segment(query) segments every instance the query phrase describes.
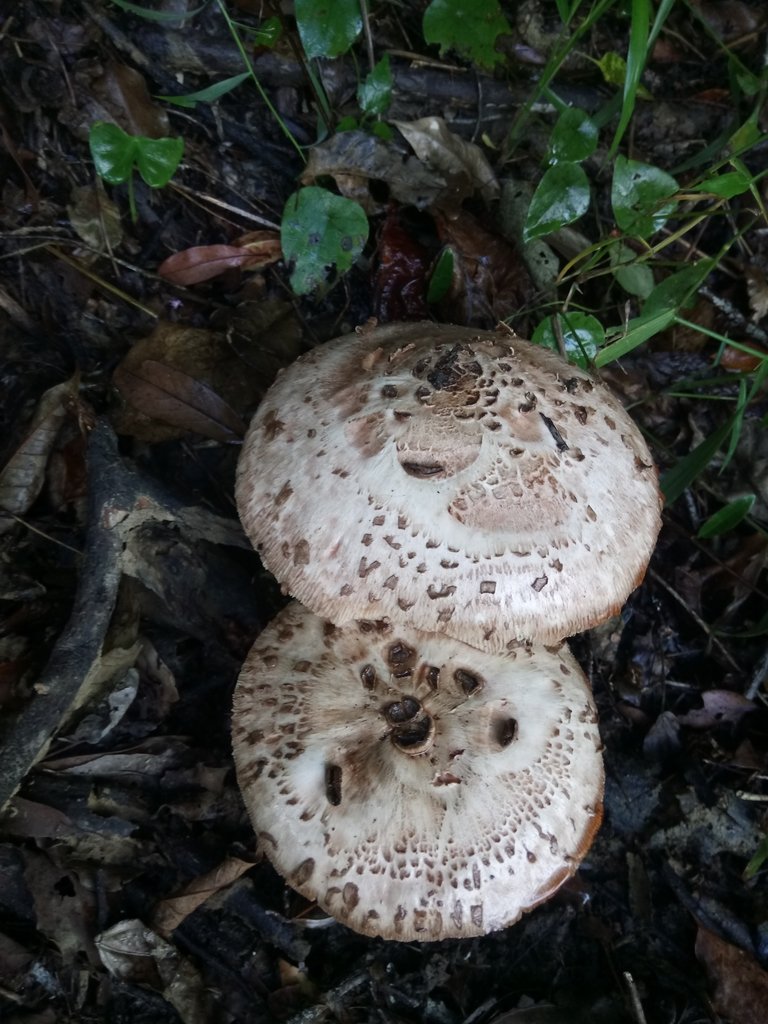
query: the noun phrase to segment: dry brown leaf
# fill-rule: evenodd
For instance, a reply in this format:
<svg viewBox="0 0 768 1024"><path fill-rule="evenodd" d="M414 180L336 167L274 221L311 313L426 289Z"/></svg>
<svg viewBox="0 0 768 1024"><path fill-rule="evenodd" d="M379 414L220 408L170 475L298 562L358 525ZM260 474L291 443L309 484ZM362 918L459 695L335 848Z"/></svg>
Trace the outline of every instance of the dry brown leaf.
<svg viewBox="0 0 768 1024"><path fill-rule="evenodd" d="M209 999L200 976L189 960L140 921L135 919L121 921L96 937L96 947L104 967L114 976L129 983L145 985L158 992L175 1008L184 1024L206 1024L211 1020Z"/></svg>
<svg viewBox="0 0 768 1024"><path fill-rule="evenodd" d="M435 213L435 223L441 242L450 246L454 254L454 267L452 283L448 293L440 303L438 309L442 319L466 324L489 325L518 313L531 299L533 286L526 268L516 251L505 239L489 231L467 211L462 211L454 218Z"/></svg>
<svg viewBox="0 0 768 1024"><path fill-rule="evenodd" d="M695 948L696 956L704 965L715 988L713 1002L715 1009L733 1024L764 1024L768 1019L768 975L748 953L725 941L707 929L699 928Z"/></svg>
<svg viewBox="0 0 768 1024"><path fill-rule="evenodd" d="M113 382L126 400L145 415L169 424L185 432L194 432L219 441L228 442L244 436L245 424L229 405L208 385L185 372L156 360L147 359L134 369L130 369L123 364L114 372Z"/></svg>
<svg viewBox="0 0 768 1024"><path fill-rule="evenodd" d="M212 870L191 881L179 894L161 901L158 905L151 921L152 926L163 938L170 938L171 933L193 912L211 897L234 882L253 867L253 863L234 857L227 857Z"/></svg>
<svg viewBox="0 0 768 1024"><path fill-rule="evenodd" d="M445 188L446 182L436 170L427 167L414 156L405 155L398 146L362 131L336 133L331 139L311 149L308 163L301 178L302 184L311 184L319 177L331 175L343 195L358 202L369 215L384 211L390 197L403 204L423 209L435 203ZM389 196L373 196L368 188L371 181L384 182L388 188Z"/></svg>
<svg viewBox="0 0 768 1024"><path fill-rule="evenodd" d="M263 234L269 237L254 238L232 245L213 245L193 247L173 254L158 267L158 275L174 284L188 286L204 282L221 275L230 269L259 270L282 258L280 240L275 232L253 233L252 235Z"/></svg>
<svg viewBox="0 0 768 1024"><path fill-rule="evenodd" d="M463 139L449 130L445 121L441 117L431 116L411 122L394 121L395 125L411 146L421 161L445 179L457 206L467 197L477 193L488 203L499 197L499 184L484 153L476 144Z"/></svg>
<svg viewBox="0 0 768 1024"><path fill-rule="evenodd" d="M94 256L102 252L106 249L111 250L119 246L123 237L119 207L107 196L101 179L97 178L94 183L73 188L67 210L71 225L80 239L95 251Z"/></svg>
<svg viewBox="0 0 768 1024"><path fill-rule="evenodd" d="M0 508L16 516L23 515L37 498L44 484L48 460L59 431L67 416L70 402L76 397L78 379L73 378L49 389L42 396L25 438L0 473ZM0 517L0 533L7 531L13 524L13 518Z"/></svg>
<svg viewBox="0 0 768 1024"><path fill-rule="evenodd" d="M204 412L213 413L213 421L208 415L206 424L218 432L211 434L205 429L204 435L231 441L241 427L240 416L252 412L262 375L238 356L225 333L164 322L158 325L151 334L135 343L115 372L115 382L122 392L121 379L127 382L127 389L138 388L141 403L143 387L139 381L127 377L143 379L142 365L147 361L154 361L181 372L216 395L230 410L216 427L216 408L208 409L204 396L202 413L196 421L200 427L206 427ZM132 435L151 444L181 438L188 429L198 429L161 414L153 401L136 405L125 395L125 405L113 413L113 424L118 433ZM184 403L183 389L175 398L180 405ZM232 409L237 420L232 419Z"/></svg>

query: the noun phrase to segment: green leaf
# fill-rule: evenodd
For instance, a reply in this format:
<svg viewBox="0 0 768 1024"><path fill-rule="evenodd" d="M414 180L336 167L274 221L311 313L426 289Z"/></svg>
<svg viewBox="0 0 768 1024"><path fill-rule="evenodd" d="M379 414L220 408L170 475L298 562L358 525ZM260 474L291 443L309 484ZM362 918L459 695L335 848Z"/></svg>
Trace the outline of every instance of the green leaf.
<svg viewBox="0 0 768 1024"><path fill-rule="evenodd" d="M130 136L115 124L104 122L95 122L91 127L89 134L89 145L93 161L98 175L109 184L122 184L131 176L135 161L136 148L134 136Z"/></svg>
<svg viewBox="0 0 768 1024"><path fill-rule="evenodd" d="M662 228L668 217L675 210L675 203L664 202L678 191L677 181L670 175L657 167L631 160L619 154L615 163L611 195L612 208L618 225L623 231L641 238L647 238Z"/></svg>
<svg viewBox="0 0 768 1024"><path fill-rule="evenodd" d="M362 19L359 0L295 0L294 7L298 30L304 50L308 58L323 57L331 58L339 56L347 52L356 40L362 29Z"/></svg>
<svg viewBox="0 0 768 1024"><path fill-rule="evenodd" d="M693 188L692 191L712 194L721 198L730 199L749 190L755 180L748 174L738 170L734 170L707 178Z"/></svg>
<svg viewBox="0 0 768 1024"><path fill-rule="evenodd" d="M586 112L578 108L568 108L561 113L552 131L549 146L549 163L582 161L592 155L596 148L598 139L598 130L595 123Z"/></svg>
<svg viewBox="0 0 768 1024"><path fill-rule="evenodd" d="M652 291L655 283L652 271L646 263L639 262L637 256L630 247L621 242L611 248L610 258L613 275L622 288L630 294L645 299Z"/></svg>
<svg viewBox="0 0 768 1024"><path fill-rule="evenodd" d="M281 242L285 259L294 263L290 282L297 295L307 294L325 282L328 269L334 265L340 274L349 269L361 253L367 239L369 228L365 213L357 203L315 186L299 189L289 198L284 208L281 226Z"/></svg>
<svg viewBox="0 0 768 1024"><path fill-rule="evenodd" d="M184 140L180 138L164 138L152 139L137 135L136 139L137 145L136 164L142 178L146 184L154 188L164 187L175 173L182 158L184 149Z"/></svg>
<svg viewBox="0 0 768 1024"><path fill-rule="evenodd" d="M546 318L540 322L532 336L533 342L558 352L560 351L555 324L558 320L566 355L569 361L584 368L591 365L600 347L604 343L605 334L603 326L594 316L577 311L555 314Z"/></svg>
<svg viewBox="0 0 768 1024"><path fill-rule="evenodd" d="M735 130L728 140L728 149L733 154L737 154L754 146L764 136L758 125L755 112L740 126Z"/></svg>
<svg viewBox="0 0 768 1024"><path fill-rule="evenodd" d="M640 81L649 50L648 40L649 36L651 11L650 0L632 0L629 38L621 110L619 121L610 149L611 157L615 154L632 117L638 94L642 95L642 86Z"/></svg>
<svg viewBox="0 0 768 1024"><path fill-rule="evenodd" d="M756 499L755 494L748 494L733 500L709 517L698 530L697 537L703 539L724 534L737 526L750 512Z"/></svg>
<svg viewBox="0 0 768 1024"><path fill-rule="evenodd" d="M523 230L523 241L528 242L535 238L551 233L574 221L588 210L590 199L589 183L585 172L578 164L564 163L549 168L544 174L532 198L531 203Z"/></svg>
<svg viewBox="0 0 768 1024"><path fill-rule="evenodd" d="M742 876L744 881L748 881L754 877L760 870L768 857L768 834L760 842L755 852L746 866Z"/></svg>
<svg viewBox="0 0 768 1024"><path fill-rule="evenodd" d="M665 330L675 322L675 311L671 309L666 309L650 314L643 314L629 321L623 334L600 351L595 360L596 365L600 367L624 356L652 337Z"/></svg>
<svg viewBox="0 0 768 1024"><path fill-rule="evenodd" d="M121 184L129 180L133 170L136 167L146 183L155 188L163 187L174 174L183 155L184 141L180 138L167 138L151 139L147 137L130 135L113 123L97 122L90 129L89 144L95 167L100 177L110 184Z"/></svg>
<svg viewBox="0 0 768 1024"><path fill-rule="evenodd" d="M244 81L250 77L250 72L245 72L220 81L197 91L180 95L160 95L159 99L177 106L187 108L194 108L198 102L211 103L233 90Z"/></svg>
<svg viewBox="0 0 768 1024"><path fill-rule="evenodd" d="M501 35L512 31L497 0L473 0L472 4L464 0L432 0L424 13L422 26L425 42L439 46L442 53L450 49L486 68L491 68L504 58L495 48L496 39Z"/></svg>
<svg viewBox="0 0 768 1024"><path fill-rule="evenodd" d="M387 54L375 65L366 78L359 86L357 92L357 97L361 110L368 115L383 115L388 109L391 101L392 91L392 78L389 55Z"/></svg>
<svg viewBox="0 0 768 1024"><path fill-rule="evenodd" d="M712 258L706 258L685 267L669 276L656 285L647 297L643 307L643 315L650 315L663 310L680 310L690 305L697 290L718 262Z"/></svg>
<svg viewBox="0 0 768 1024"><path fill-rule="evenodd" d="M596 62L607 84L616 86L623 87L626 76L626 60L614 51L609 51L601 56Z"/></svg>
<svg viewBox="0 0 768 1024"><path fill-rule="evenodd" d="M730 418L698 445L687 455L680 459L672 468L662 475L660 485L662 491L668 504L675 501L707 466L731 433L734 422Z"/></svg>
<svg viewBox="0 0 768 1024"><path fill-rule="evenodd" d="M443 298L451 284L454 267L454 251L447 245L440 254L434 266L429 282L427 293L427 303L432 304Z"/></svg>

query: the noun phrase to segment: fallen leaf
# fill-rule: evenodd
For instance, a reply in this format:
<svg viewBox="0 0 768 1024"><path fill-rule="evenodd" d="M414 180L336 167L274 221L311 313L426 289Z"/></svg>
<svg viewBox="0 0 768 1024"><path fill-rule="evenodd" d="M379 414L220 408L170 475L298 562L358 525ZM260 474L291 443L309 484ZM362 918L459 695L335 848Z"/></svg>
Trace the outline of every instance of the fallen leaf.
<svg viewBox="0 0 768 1024"><path fill-rule="evenodd" d="M274 232L252 232L247 241L239 240L237 244L229 245L220 244L194 247L172 254L158 268L158 275L175 285L189 286L210 280L234 268L246 270L259 270L281 259L282 253L279 236ZM253 237L260 235L267 237Z"/></svg>
<svg viewBox="0 0 768 1024"><path fill-rule="evenodd" d="M68 414L70 402L74 399L77 389L77 379L73 378L49 389L42 396L25 438L0 473L0 508L16 516L23 515L38 497L45 481L47 463L60 429ZM0 520L0 534L13 527L14 520L3 516Z"/></svg>
<svg viewBox="0 0 768 1024"><path fill-rule="evenodd" d="M163 938L170 938L171 933L193 912L211 897L231 884L253 867L253 863L236 857L227 857L212 870L198 877L184 887L182 891L174 896L161 901L158 905L152 919L152 926Z"/></svg>
<svg viewBox="0 0 768 1024"><path fill-rule="evenodd" d="M81 240L94 250L94 258L105 250L113 250L119 246L123 239L122 224L118 206L107 196L101 179L97 178L94 183L73 188L67 210L71 225Z"/></svg>
<svg viewBox="0 0 768 1024"><path fill-rule="evenodd" d="M232 441L244 435L246 426L237 414L211 387L183 371L153 359L147 359L134 369L129 369L123 364L116 369L112 380L125 398L139 411L150 417L171 425L185 432L190 431L223 442Z"/></svg>
<svg viewBox="0 0 768 1024"><path fill-rule="evenodd" d="M725 941L707 929L699 928L695 948L696 956L704 965L715 988L713 1002L715 1010L729 1020L731 1024L764 1024L768 1019L768 975L748 953Z"/></svg>
<svg viewBox="0 0 768 1024"><path fill-rule="evenodd" d="M160 993L176 1010L184 1024L206 1024L210 1019L210 1001L200 976L190 961L175 948L138 920L122 920L96 937L96 948L103 964L109 973L122 981L144 985Z"/></svg>
<svg viewBox="0 0 768 1024"><path fill-rule="evenodd" d="M454 255L453 281L446 296L437 306L441 319L459 323L493 326L498 321L518 314L532 299L533 289L530 277L515 248L503 238L491 232L467 211L461 211L458 216L450 218L435 212L435 222L440 240L452 248Z"/></svg>
<svg viewBox="0 0 768 1024"><path fill-rule="evenodd" d="M708 729L723 723L738 723L744 715L757 710L754 702L736 692L719 689L707 690L702 694L703 708L693 709L682 715L677 716L679 723L697 729Z"/></svg>
<svg viewBox="0 0 768 1024"><path fill-rule="evenodd" d="M374 289L374 316L383 322L390 322L425 319L429 314L426 300L427 277L431 261L430 255L426 250L407 229L400 209L392 204L382 227L377 251L378 259Z"/></svg>
<svg viewBox="0 0 768 1024"><path fill-rule="evenodd" d="M426 167L417 157L407 154L393 142L388 142L362 131L350 131L336 134L325 143L312 147L307 165L301 177L302 184L311 184L324 176L333 177L342 195L359 203L368 215L384 211L390 198L405 206L410 205L423 210L437 201L446 186L446 182L434 169ZM371 182L379 183L379 194L373 194L370 187Z"/></svg>
<svg viewBox="0 0 768 1024"><path fill-rule="evenodd" d="M478 193L487 204L499 197L499 183L484 153L475 143L469 142L450 131L445 121L438 116L430 116L411 122L397 121L393 122L422 162L442 176L447 182L457 208L463 199ZM446 201L443 195L441 203Z"/></svg>

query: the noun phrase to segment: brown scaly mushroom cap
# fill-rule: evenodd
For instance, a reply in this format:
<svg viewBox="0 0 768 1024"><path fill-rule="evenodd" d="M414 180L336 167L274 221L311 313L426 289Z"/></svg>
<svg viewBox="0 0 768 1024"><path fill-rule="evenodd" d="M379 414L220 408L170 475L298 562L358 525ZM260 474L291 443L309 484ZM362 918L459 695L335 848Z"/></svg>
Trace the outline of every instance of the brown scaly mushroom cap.
<svg viewBox="0 0 768 1024"><path fill-rule="evenodd" d="M238 467L237 502L243 525L267 565L288 592L318 614L340 624L355 618L388 618L497 651L525 636L551 642L588 628L615 612L642 579L661 523L657 473L642 435L607 387L584 371L508 333L422 323L385 326L342 337L311 351L282 373L265 398L249 428Z"/></svg>
<svg viewBox="0 0 768 1024"><path fill-rule="evenodd" d="M484 653L452 639L386 623L356 622L338 628L293 602L262 632L246 660L236 691L233 723L235 759L239 783L263 851L292 886L350 927L365 934L400 940L432 940L479 935L507 926L548 897L577 869L600 823L604 777L596 713L584 675L566 647L556 651L539 645L501 654Z"/></svg>

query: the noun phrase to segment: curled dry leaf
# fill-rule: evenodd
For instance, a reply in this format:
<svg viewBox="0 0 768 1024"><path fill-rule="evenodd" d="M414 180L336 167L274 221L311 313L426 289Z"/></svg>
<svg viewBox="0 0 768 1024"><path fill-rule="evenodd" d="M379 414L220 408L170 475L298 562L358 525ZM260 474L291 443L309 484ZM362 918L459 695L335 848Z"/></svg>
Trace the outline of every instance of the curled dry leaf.
<svg viewBox="0 0 768 1024"><path fill-rule="evenodd" d="M204 1024L211 1019L209 1000L200 976L189 960L180 955L179 951L137 919L121 921L96 937L96 946L100 959L111 975L123 981L144 985L160 993L175 1008L184 1024Z"/></svg>
<svg viewBox="0 0 768 1024"><path fill-rule="evenodd" d="M499 196L499 184L489 163L481 149L474 143L467 141L450 131L442 117L430 116L411 122L394 121L395 125L411 146L421 161L444 178L448 186L448 194L440 198L444 201L450 194L456 206L465 198L477 193L488 204Z"/></svg>
<svg viewBox="0 0 768 1024"><path fill-rule="evenodd" d="M173 254L164 261L158 269L159 276L176 285L189 286L213 279L234 268L253 270L262 269L282 258L282 253L279 236L274 232L254 232L232 245L219 244L193 247Z"/></svg>
<svg viewBox="0 0 768 1024"><path fill-rule="evenodd" d="M211 387L181 370L155 360L146 359L133 370L122 364L115 372L113 380L125 399L139 411L146 415L172 425L185 432L189 431L223 442L233 441L242 436L247 427L234 411Z"/></svg>
<svg viewBox="0 0 768 1024"><path fill-rule="evenodd" d="M392 198L401 203L423 209L433 204L447 185L440 175L413 156L406 156L397 145L361 131L339 132L326 142L312 148L307 165L301 179L303 184L311 184L321 177L330 175L335 181L342 195L359 203L369 215L383 211L385 204L370 193L369 185L371 181L385 182Z"/></svg>
<svg viewBox="0 0 768 1024"><path fill-rule="evenodd" d="M48 460L60 429L68 414L69 407L77 392L77 379L73 378L49 389L43 395L24 439L0 473L0 508L17 516L23 515L37 498L44 484ZM13 524L13 519L2 517L0 521L0 533L6 532Z"/></svg>
<svg viewBox="0 0 768 1024"><path fill-rule="evenodd" d="M210 898L229 886L254 866L252 862L235 857L227 857L212 870L194 879L178 894L163 900L158 904L152 919L152 927L164 938L169 938L172 932L193 912Z"/></svg>

